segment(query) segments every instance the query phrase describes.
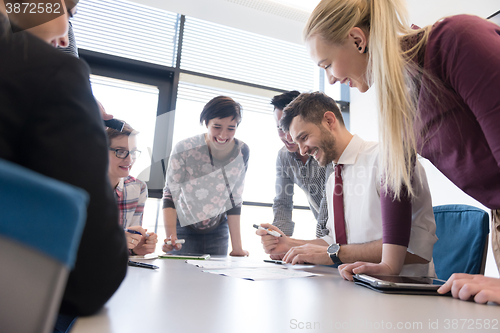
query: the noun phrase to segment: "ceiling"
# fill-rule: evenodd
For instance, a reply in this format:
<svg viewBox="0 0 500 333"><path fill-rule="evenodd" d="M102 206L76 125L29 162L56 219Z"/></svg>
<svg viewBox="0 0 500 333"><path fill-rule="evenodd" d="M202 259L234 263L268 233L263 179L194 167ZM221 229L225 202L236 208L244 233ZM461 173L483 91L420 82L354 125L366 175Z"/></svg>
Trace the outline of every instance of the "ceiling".
<svg viewBox="0 0 500 333"><path fill-rule="evenodd" d="M267 36L296 43L302 43L302 31L308 16L320 0L131 0L135 2L221 24ZM433 23L442 17L464 13L477 15L485 18L500 10L500 2L496 0L407 0L410 22L419 26L424 26Z"/></svg>
<svg viewBox="0 0 500 333"><path fill-rule="evenodd" d="M412 22L419 25L424 25L431 24L440 18L446 16L465 13L477 15L485 18L500 10L500 2L496 0L423 0L406 0ZM269 0L275 3L290 7L310 13L320 1L318 0Z"/></svg>
<svg viewBox="0 0 500 333"><path fill-rule="evenodd" d="M309 13L313 10L320 1L318 0L269 0L271 1L282 5L287 6L301 10L302 10Z"/></svg>

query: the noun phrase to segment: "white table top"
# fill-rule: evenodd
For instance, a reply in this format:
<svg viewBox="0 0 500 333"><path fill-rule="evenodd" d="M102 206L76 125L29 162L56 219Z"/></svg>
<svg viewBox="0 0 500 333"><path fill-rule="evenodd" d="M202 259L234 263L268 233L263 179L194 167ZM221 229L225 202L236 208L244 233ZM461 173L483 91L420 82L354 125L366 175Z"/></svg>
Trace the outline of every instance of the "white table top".
<svg viewBox="0 0 500 333"><path fill-rule="evenodd" d="M313 266L308 271L325 274L321 276L278 280L252 281L206 273L202 269L186 263L182 260L166 259L152 260L138 260L160 266L159 270L129 267L127 276L117 292L97 315L79 318L71 333L176 332L180 333L201 332L342 332L387 332L458 332L462 331L491 332L500 331L500 307L495 305L484 305L461 301L449 297L433 296L388 295L375 292L342 279L335 268ZM237 258L241 260L253 260L249 258Z"/></svg>

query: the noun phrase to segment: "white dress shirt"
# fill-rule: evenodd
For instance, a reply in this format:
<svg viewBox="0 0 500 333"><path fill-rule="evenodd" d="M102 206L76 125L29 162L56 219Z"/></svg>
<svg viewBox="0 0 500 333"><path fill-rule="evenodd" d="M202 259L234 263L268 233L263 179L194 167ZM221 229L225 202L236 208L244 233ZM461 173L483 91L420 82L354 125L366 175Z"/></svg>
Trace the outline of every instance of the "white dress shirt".
<svg viewBox="0 0 500 333"><path fill-rule="evenodd" d="M378 160L379 154L378 143L364 141L355 134L337 162L344 165L342 173L344 194L344 211L346 226L347 244L354 244L365 243L381 239L383 234L380 198L381 176L379 170ZM415 168L414 184L415 196L412 201L412 224L408 252L415 254L427 260L432 261L433 244L438 240L435 234L436 229L430 192L425 172L421 164L417 161ZM326 193L328 208L328 217L327 227L330 231L328 235L321 237L329 244L336 243L335 236L333 205L333 194L335 182L335 176L333 172L326 182ZM420 264L404 265L401 275L435 276L432 262L428 264Z"/></svg>

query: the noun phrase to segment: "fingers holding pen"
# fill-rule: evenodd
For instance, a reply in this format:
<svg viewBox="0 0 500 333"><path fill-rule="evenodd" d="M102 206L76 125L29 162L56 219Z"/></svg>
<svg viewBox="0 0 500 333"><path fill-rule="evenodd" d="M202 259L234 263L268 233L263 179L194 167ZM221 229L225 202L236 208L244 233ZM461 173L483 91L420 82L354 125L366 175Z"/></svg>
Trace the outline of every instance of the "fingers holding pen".
<svg viewBox="0 0 500 333"><path fill-rule="evenodd" d="M141 242L142 238L145 233L145 231L142 227L138 226L133 226L135 227L130 227L126 229L125 230L125 234L127 241L127 245L128 249L133 249L138 246Z"/></svg>

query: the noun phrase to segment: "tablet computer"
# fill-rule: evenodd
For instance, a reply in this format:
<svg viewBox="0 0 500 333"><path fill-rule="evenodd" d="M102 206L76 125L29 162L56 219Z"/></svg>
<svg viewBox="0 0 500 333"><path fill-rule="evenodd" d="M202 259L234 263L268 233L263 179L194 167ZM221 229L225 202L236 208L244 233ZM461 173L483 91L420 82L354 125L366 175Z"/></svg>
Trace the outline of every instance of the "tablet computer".
<svg viewBox="0 0 500 333"><path fill-rule="evenodd" d="M379 275L357 274L353 277L355 283L376 291L384 293L414 294L427 295L442 295L437 293L437 289L446 282L446 281L431 277L400 276L388 275Z"/></svg>

